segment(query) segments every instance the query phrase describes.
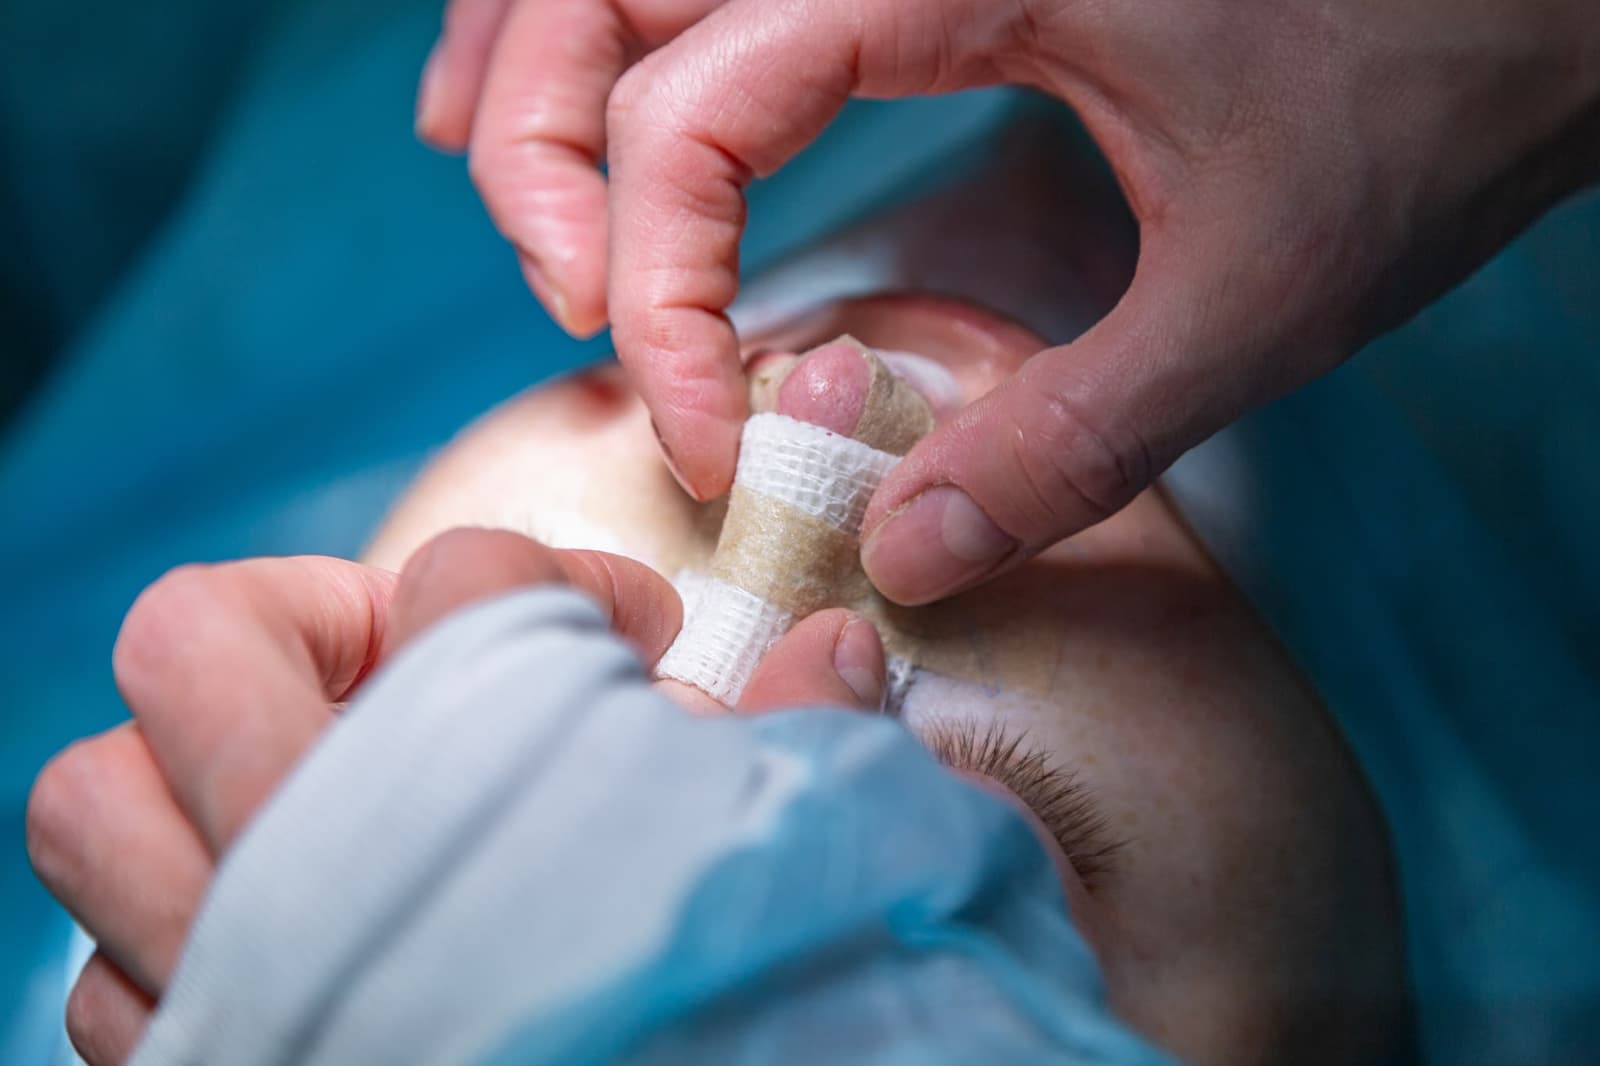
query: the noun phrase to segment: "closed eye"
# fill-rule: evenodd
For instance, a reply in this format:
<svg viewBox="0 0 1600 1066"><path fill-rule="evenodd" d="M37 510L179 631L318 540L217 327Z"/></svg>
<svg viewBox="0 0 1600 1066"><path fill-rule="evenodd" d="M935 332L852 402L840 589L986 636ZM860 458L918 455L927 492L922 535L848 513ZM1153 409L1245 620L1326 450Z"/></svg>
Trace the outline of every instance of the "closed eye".
<svg viewBox="0 0 1600 1066"><path fill-rule="evenodd" d="M1031 743L1025 732L1009 730L996 718L985 723L966 718L936 720L919 725L918 735L938 760L953 770L983 775L1004 786L1033 811L1058 844L1091 893L1115 867L1115 855L1128 841L1111 837L1108 824L1091 791L1070 770L1052 762L1045 750Z"/></svg>

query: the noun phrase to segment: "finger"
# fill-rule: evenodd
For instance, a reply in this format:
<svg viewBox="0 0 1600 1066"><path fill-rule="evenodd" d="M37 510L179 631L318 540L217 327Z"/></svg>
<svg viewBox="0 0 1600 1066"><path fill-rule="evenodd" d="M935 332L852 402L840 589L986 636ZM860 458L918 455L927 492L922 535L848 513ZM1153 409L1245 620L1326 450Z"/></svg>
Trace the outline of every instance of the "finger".
<svg viewBox="0 0 1600 1066"><path fill-rule="evenodd" d="M202 841L171 795L149 748L134 723L128 723L73 745L54 758L41 772L30 796L26 822L29 855L39 879L96 941L101 952L146 993L158 996L166 985L214 867Z"/></svg>
<svg viewBox="0 0 1600 1066"><path fill-rule="evenodd" d="M97 951L90 958L76 981L67 1001L65 1025L71 1044L88 1066L119 1066L130 1058L148 1023L154 1008L154 1001L142 991L103 954Z"/></svg>
<svg viewBox="0 0 1600 1066"><path fill-rule="evenodd" d="M632 55L643 45L670 37L711 9L715 0L673 0L648 5L649 19L635 18L610 0L514 0L492 52L470 141L470 170L492 218L517 250L526 280L553 318L570 333L582 337L598 331L606 322L606 183L598 168L606 153L605 102Z"/></svg>
<svg viewBox="0 0 1600 1066"><path fill-rule="evenodd" d="M199 829L211 855L220 855L256 808L331 719L330 701L342 698L375 665L396 575L343 560L308 556L178 568L140 595L123 622L112 658L116 681L180 806Z"/></svg>
<svg viewBox="0 0 1600 1066"><path fill-rule="evenodd" d="M567 583L567 577L557 561L555 551L525 537L502 529L456 528L437 535L417 549L403 566L389 616L384 654L387 658L412 641L416 636L450 614L477 601L530 586Z"/></svg>
<svg viewBox="0 0 1600 1066"><path fill-rule="evenodd" d="M416 132L419 137L441 151L465 152L491 51L512 0L449 0L446 6L442 32L426 60L419 86L416 111Z"/></svg>
<svg viewBox="0 0 1600 1066"><path fill-rule="evenodd" d="M681 628L683 613L681 599L671 582L650 567L629 558L599 551L573 550L559 552L559 559L570 581L593 598L606 616L612 631L633 645L645 666L651 670L674 640Z"/></svg>
<svg viewBox="0 0 1600 1066"><path fill-rule="evenodd" d="M874 712L882 708L885 692L885 663L881 640L872 624L847 610L835 608L819 612L801 621L766 654L743 692L737 709L744 714L778 707L827 705Z"/></svg>
<svg viewBox="0 0 1600 1066"><path fill-rule="evenodd" d="M731 484L736 447L746 407L734 332L725 312L737 292L739 243L745 220L744 188L754 176L770 174L816 137L854 92L888 96L952 89L993 76L989 68L974 64L934 26L912 26L898 5L867 5L841 0L796 4L733 0L631 69L611 94L607 124L611 183L609 307L617 350L651 412L666 452L684 486L700 500L723 494ZM988 26L1004 21L975 0L957 0L938 26L954 25L969 16Z"/></svg>
<svg viewBox="0 0 1600 1066"><path fill-rule="evenodd" d="M626 64L630 35L613 5L605 0L514 0L492 53L472 134L469 163L473 178L495 224L516 249L529 285L558 324L574 335L589 335L605 322L604 269L606 186L598 168L604 153L604 100Z"/></svg>
<svg viewBox="0 0 1600 1066"><path fill-rule="evenodd" d="M444 532L418 549L404 567L390 614L386 655L449 614L479 600L529 586L568 583L595 600L615 633L632 643L647 666L653 666L677 634L682 618L681 600L669 582L647 566L625 557L594 551L558 551L506 530L461 528Z"/></svg>
<svg viewBox="0 0 1600 1066"><path fill-rule="evenodd" d="M881 484L864 518L863 565L874 584L888 599L910 606L942 598L1002 573L1048 546L1109 516L1131 500L1177 457L1280 386L1261 336L1247 319L1246 302L1233 294L1260 291L1213 260L1186 260L1171 270L1159 258L1142 260L1132 287L1110 315L1075 343L1034 355L1020 372L919 443Z"/></svg>
<svg viewBox="0 0 1600 1066"><path fill-rule="evenodd" d="M713 716L727 713L728 708L712 696L695 687L670 678L663 678L655 682L656 690L684 709L698 716Z"/></svg>

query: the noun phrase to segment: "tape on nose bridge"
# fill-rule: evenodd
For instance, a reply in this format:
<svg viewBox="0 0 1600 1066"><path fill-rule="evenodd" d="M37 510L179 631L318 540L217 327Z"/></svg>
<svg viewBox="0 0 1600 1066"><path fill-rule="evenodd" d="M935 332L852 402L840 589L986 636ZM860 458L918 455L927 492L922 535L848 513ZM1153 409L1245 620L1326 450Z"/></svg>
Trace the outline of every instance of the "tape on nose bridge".
<svg viewBox="0 0 1600 1066"><path fill-rule="evenodd" d="M685 610L681 634L657 666L657 675L690 684L728 705L735 704L765 652L800 618L829 605L859 606L874 597L859 564L860 524L870 497L899 455L932 427L932 413L916 391L898 380L872 353L849 338L843 338L860 350L869 370L867 393L858 427L856 440L775 412L755 415L745 423L733 490L709 574L679 575ZM890 662L891 697L909 675L908 664Z"/></svg>

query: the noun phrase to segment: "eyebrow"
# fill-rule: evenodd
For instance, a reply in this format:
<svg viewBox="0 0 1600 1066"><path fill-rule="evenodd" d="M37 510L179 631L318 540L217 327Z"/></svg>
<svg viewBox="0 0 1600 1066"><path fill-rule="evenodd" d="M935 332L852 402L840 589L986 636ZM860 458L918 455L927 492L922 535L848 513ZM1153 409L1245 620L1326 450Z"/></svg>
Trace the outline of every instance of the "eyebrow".
<svg viewBox="0 0 1600 1066"><path fill-rule="evenodd" d="M1023 731L1009 729L997 718L983 723L971 718L937 718L919 725L914 731L931 753L949 769L984 775L1007 788L1032 811L1047 828L1089 890L1094 891L1115 868L1116 854L1129 843L1127 839L1114 837L1097 797L1070 766L1059 765Z"/></svg>

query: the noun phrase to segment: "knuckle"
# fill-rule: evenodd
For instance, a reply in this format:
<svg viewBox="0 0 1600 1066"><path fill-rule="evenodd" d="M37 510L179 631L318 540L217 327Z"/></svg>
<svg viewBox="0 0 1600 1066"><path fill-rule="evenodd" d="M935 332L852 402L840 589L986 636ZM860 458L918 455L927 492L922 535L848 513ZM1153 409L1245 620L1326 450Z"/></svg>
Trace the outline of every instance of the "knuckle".
<svg viewBox="0 0 1600 1066"><path fill-rule="evenodd" d="M635 116L639 114L649 96L654 64L646 60L635 64L624 72L614 85L607 99L605 116L608 135L614 136L626 130Z"/></svg>
<svg viewBox="0 0 1600 1066"><path fill-rule="evenodd" d="M56 892L70 886L77 876L79 850L75 844L77 831L89 806L89 794L99 773L97 747L91 740L79 740L53 757L38 774L29 796L25 816L25 835L27 851L35 872L46 886Z"/></svg>
<svg viewBox="0 0 1600 1066"><path fill-rule="evenodd" d="M484 538L492 535L495 531L482 528L466 526L457 526L445 530L433 536L418 549L417 555L425 561L446 560L458 554L474 552Z"/></svg>
<svg viewBox="0 0 1600 1066"><path fill-rule="evenodd" d="M622 309L614 315L613 336L621 358L636 380L647 381L647 403L668 392L676 399L680 394L696 392L703 386L702 375L686 380L680 371L693 368L693 361L685 356L697 334L696 325L681 309L655 307Z"/></svg>
<svg viewBox="0 0 1600 1066"><path fill-rule="evenodd" d="M448 572L454 560L471 558L481 553L486 540L493 535L493 531L475 527L452 527L433 536L416 549L406 564L406 573L413 578L420 578L431 573Z"/></svg>
<svg viewBox="0 0 1600 1066"><path fill-rule="evenodd" d="M514 205L512 201L519 179L525 171L517 147L517 129L508 126L505 120L495 121L492 115L474 122L468 141L466 162L468 177L497 225L503 226L505 217Z"/></svg>
<svg viewBox="0 0 1600 1066"><path fill-rule="evenodd" d="M1135 433L1090 417L1083 401L1068 391L1052 389L1027 407L1007 436L1012 452L1012 462L1020 477L1021 504L1046 526L1077 520L1100 521L1128 502L1147 482L1153 470L1148 450Z"/></svg>
<svg viewBox="0 0 1600 1066"><path fill-rule="evenodd" d="M533 539L511 530L462 526L442 531L419 547L407 563L401 581L412 586L454 582L469 574L499 576L505 583L538 583L561 580L563 576L555 551Z"/></svg>
<svg viewBox="0 0 1600 1066"><path fill-rule="evenodd" d="M140 594L125 617L112 652L113 675L120 691L136 714L144 697L157 690L161 681L178 657L206 632L203 622L216 611L225 579L223 568L191 563L168 572Z"/></svg>
<svg viewBox="0 0 1600 1066"><path fill-rule="evenodd" d="M620 154L631 151L648 153L647 165L651 165L657 176L670 177L674 169L658 159L662 154L680 151L678 135L686 130L714 79L706 79L703 74L672 59L670 53L658 51L647 56L627 69L616 81L607 97L605 115L607 141L614 166Z"/></svg>

